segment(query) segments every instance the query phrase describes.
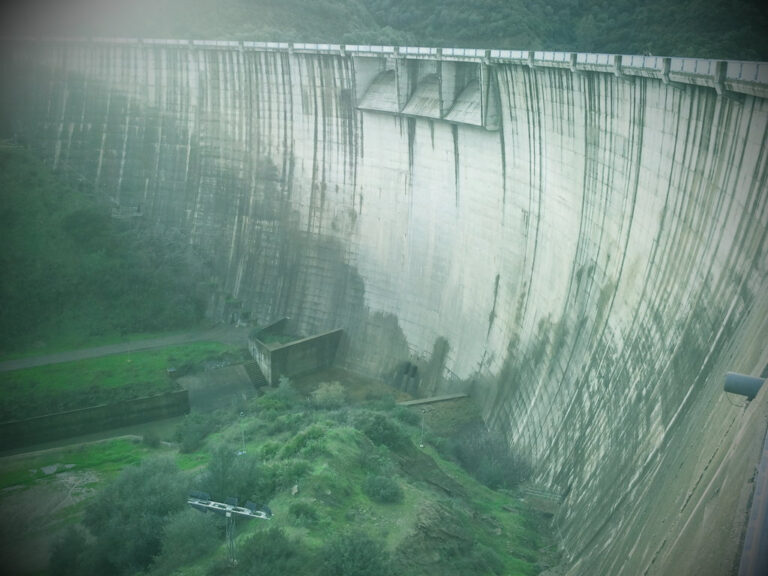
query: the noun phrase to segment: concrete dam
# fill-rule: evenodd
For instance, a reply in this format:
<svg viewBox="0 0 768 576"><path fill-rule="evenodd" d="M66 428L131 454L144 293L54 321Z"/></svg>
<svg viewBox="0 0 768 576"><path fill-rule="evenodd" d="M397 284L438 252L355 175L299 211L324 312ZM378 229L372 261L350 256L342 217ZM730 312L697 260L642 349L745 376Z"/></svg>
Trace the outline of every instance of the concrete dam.
<svg viewBox="0 0 768 576"><path fill-rule="evenodd" d="M2 48L2 126L41 154L52 167L76 175L121 211L134 212L182 235L215 266L219 285L263 323L288 316L307 334L344 327L338 360L349 369L395 381L405 372L421 394L468 391L481 404L486 421L533 462L536 483L563 499L553 522L569 575L730 574L738 565L754 479L768 422L768 398L764 389L751 403L723 393L723 375L730 370L763 377L768 353L768 64L653 57L481 50L130 39L17 41Z"/></svg>

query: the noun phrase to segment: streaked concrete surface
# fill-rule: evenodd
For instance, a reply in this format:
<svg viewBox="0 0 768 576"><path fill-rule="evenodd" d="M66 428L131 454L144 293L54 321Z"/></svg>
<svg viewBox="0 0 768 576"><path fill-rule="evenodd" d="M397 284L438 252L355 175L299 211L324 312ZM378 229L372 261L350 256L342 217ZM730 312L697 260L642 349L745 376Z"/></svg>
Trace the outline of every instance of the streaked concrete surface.
<svg viewBox="0 0 768 576"><path fill-rule="evenodd" d="M467 75L463 92L452 83L453 109L479 125L435 119L434 89L418 91L419 72L437 69L430 64L356 66L354 57L338 53L200 45L56 43L8 51L3 67L3 109L9 124L57 169L77 174L96 192L125 207L137 206L157 224L177 230L214 262L222 286L264 321L290 315L307 334L344 326L347 337L340 350L345 366L370 374L389 375L404 361L418 365L424 394L455 393L471 387L489 424L505 432L513 448L531 456L540 484L567 495L555 520L570 574L720 574L737 564L751 478L766 428L765 392L744 411L721 392L726 371L758 375L768 361L768 105L760 82L734 93L736 64L671 60L581 54L569 62L547 53L480 64L475 85ZM628 78L618 64L637 60L641 69ZM379 111L355 107L366 96ZM399 113L414 93L412 116Z"/></svg>

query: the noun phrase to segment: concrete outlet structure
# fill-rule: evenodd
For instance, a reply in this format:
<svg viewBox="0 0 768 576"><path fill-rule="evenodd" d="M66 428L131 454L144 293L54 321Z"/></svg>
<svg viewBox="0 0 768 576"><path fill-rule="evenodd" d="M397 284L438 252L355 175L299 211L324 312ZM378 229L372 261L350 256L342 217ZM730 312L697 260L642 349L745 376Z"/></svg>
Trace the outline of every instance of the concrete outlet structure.
<svg viewBox="0 0 768 576"><path fill-rule="evenodd" d="M385 376L408 361L452 378L450 391L434 376L425 395L456 392L460 380L482 406L487 423L505 433L511 446L532 459L538 484L564 497L554 521L569 575L727 574L738 562L752 484L768 418L768 397L763 389L747 407L723 394L724 373L760 374L768 359L768 64L636 56L243 42L49 39L12 42L2 47L2 125L41 154L54 169L71 172L102 196L184 236L216 264L220 284L258 318L292 317L305 335L344 327L336 363L368 374Z"/></svg>
<svg viewBox="0 0 768 576"><path fill-rule="evenodd" d="M266 381L273 386L279 384L280 377L291 377L309 373L329 367L334 364L339 344L344 330L338 329L306 337L297 336L289 319L284 318L265 327L249 339L249 348Z"/></svg>

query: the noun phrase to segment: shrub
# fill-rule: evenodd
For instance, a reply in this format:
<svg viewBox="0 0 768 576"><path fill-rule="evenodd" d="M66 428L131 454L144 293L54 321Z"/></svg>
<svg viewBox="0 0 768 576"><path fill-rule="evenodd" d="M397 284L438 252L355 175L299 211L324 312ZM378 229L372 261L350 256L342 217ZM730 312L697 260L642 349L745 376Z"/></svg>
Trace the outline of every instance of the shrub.
<svg viewBox="0 0 768 576"><path fill-rule="evenodd" d="M186 509L171 517L165 527L162 543L162 553L154 560L153 569L156 574L171 574L175 568L182 566L210 553L221 544L222 538L219 529L221 522L216 522L220 518L191 509Z"/></svg>
<svg viewBox="0 0 768 576"><path fill-rule="evenodd" d="M401 422L408 425L415 426L420 425L421 421L421 416L417 412L412 409L408 408L404 406L397 406L394 410L393 415Z"/></svg>
<svg viewBox="0 0 768 576"><path fill-rule="evenodd" d="M488 576L499 576L505 574L505 568L503 560L499 556L493 549L476 541L470 550L455 550L456 554L450 560L453 573L457 576L473 576L478 574L482 574Z"/></svg>
<svg viewBox="0 0 768 576"><path fill-rule="evenodd" d="M238 573L249 576L283 576L287 575L296 576L304 574L314 573L313 567L315 563L306 547L298 540L289 539L282 530L276 527L257 532L244 543L240 553Z"/></svg>
<svg viewBox="0 0 768 576"><path fill-rule="evenodd" d="M264 412L279 412L287 410L290 406L275 394L274 390L269 390L264 394L255 399L254 404L257 409Z"/></svg>
<svg viewBox="0 0 768 576"><path fill-rule="evenodd" d="M289 378L281 376L277 387L268 389L265 393L254 401L255 406L263 411L270 411L282 412L290 409L299 403L299 396L293 387Z"/></svg>
<svg viewBox="0 0 768 576"><path fill-rule="evenodd" d="M406 447L409 441L407 435L398 425L385 415L375 413L363 412L355 419L355 427L361 431L376 445L385 445L390 448L396 450Z"/></svg>
<svg viewBox="0 0 768 576"><path fill-rule="evenodd" d="M366 405L369 409L377 411L388 412L393 411L397 406L394 397L391 395L378 392L367 392L365 396Z"/></svg>
<svg viewBox="0 0 768 576"><path fill-rule="evenodd" d="M264 443L260 448L260 455L263 460L270 460L277 456L278 453L282 446L280 443L276 442L269 441Z"/></svg>
<svg viewBox="0 0 768 576"><path fill-rule="evenodd" d="M288 488L294 485L311 470L311 466L308 461L299 459L291 459L293 460L275 462L268 467L272 483L276 489L281 489Z"/></svg>
<svg viewBox="0 0 768 576"><path fill-rule="evenodd" d="M313 475L309 484L309 489L316 499L329 506L342 506L347 500L353 491L344 477L329 469L326 469Z"/></svg>
<svg viewBox="0 0 768 576"><path fill-rule="evenodd" d="M278 380L278 386L275 392L277 396L287 403L292 404L299 400L299 395L293 386L291 380L287 376L281 375Z"/></svg>
<svg viewBox="0 0 768 576"><path fill-rule="evenodd" d="M147 430L144 434L142 438L142 442L147 446L151 448L157 448L160 444L160 438L154 430Z"/></svg>
<svg viewBox="0 0 768 576"><path fill-rule="evenodd" d="M518 485L530 476L531 468L527 460L511 451L509 445L501 434L487 430L484 426L480 425L466 429L453 444L453 451L456 458L463 467L479 481L491 488L511 488Z"/></svg>
<svg viewBox="0 0 768 576"><path fill-rule="evenodd" d="M323 449L323 445L322 441L327 430L319 424L314 424L309 426L294 436L285 444L280 452L280 457L284 459L293 457L301 452L320 453Z"/></svg>
<svg viewBox="0 0 768 576"><path fill-rule="evenodd" d="M298 501L290 505L289 510L290 515L292 516L302 523L312 523L317 521L318 517L317 513L313 505L306 501Z"/></svg>
<svg viewBox="0 0 768 576"><path fill-rule="evenodd" d="M350 412L349 408L345 406L340 409L328 413L329 419L338 424L345 425L350 424Z"/></svg>
<svg viewBox="0 0 768 576"><path fill-rule="evenodd" d="M214 498L222 501L229 497L235 497L241 500L249 499L259 502L269 501L274 492L274 480L268 469L261 465L256 457L250 454L237 455L231 447L223 446L218 446L213 452L205 472L199 482L199 488L210 493Z"/></svg>
<svg viewBox="0 0 768 576"><path fill-rule="evenodd" d="M50 572L52 576L76 576L81 574L81 557L86 548L86 539L80 531L74 528L69 528L65 533L54 545L52 549L50 561Z"/></svg>
<svg viewBox="0 0 768 576"><path fill-rule="evenodd" d="M320 409L334 409L342 407L346 402L346 393L342 385L338 382L328 382L319 384L319 388L312 393L312 402L314 406Z"/></svg>
<svg viewBox="0 0 768 576"><path fill-rule="evenodd" d="M303 413L288 413L276 417L266 428L265 433L270 436L285 432L297 433L304 424L312 419L307 414Z"/></svg>
<svg viewBox="0 0 768 576"><path fill-rule="evenodd" d="M396 467L392 461L389 451L385 446L379 446L371 448L367 447L360 452L359 460L361 468L368 472L386 476L395 473Z"/></svg>
<svg viewBox="0 0 768 576"><path fill-rule="evenodd" d="M198 450L202 445L206 437L217 428L216 419L211 415L192 412L185 417L176 429L175 438L179 444L179 448L182 453L189 453Z"/></svg>
<svg viewBox="0 0 768 576"><path fill-rule="evenodd" d="M365 480L363 486L363 491L370 499L380 503L398 503L403 501L403 492L401 487L395 480L388 476L370 475Z"/></svg>
<svg viewBox="0 0 768 576"><path fill-rule="evenodd" d="M380 542L373 540L365 534L357 533L351 533L338 536L327 543L321 551L322 563L320 570L320 576L389 576L393 573L389 567L390 559Z"/></svg>
<svg viewBox="0 0 768 576"><path fill-rule="evenodd" d="M143 462L138 466L127 468L114 481L99 492L86 509L83 523L96 538L92 560L94 566L102 566L102 573L119 574L143 571L160 551L164 528L169 517L186 507L187 482L172 460L152 459Z"/></svg>

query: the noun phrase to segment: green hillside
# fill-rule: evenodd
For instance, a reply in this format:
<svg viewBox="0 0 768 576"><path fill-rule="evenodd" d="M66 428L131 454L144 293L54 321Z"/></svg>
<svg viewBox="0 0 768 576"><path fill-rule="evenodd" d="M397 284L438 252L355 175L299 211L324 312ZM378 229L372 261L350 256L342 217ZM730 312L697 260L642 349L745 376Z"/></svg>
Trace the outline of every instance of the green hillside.
<svg viewBox="0 0 768 576"><path fill-rule="evenodd" d="M73 0L62 2L35 0L18 4L5 18L15 33L25 29L55 33L67 32L82 35L275 40L317 42L378 43L582 51L758 60L768 60L768 4L755 0L689 0L670 2L663 0L617 0L610 2L599 0L432 0L222 0Z"/></svg>
<svg viewBox="0 0 768 576"><path fill-rule="evenodd" d="M97 199L86 183L79 184L71 174L56 174L29 151L4 142L0 147L0 243L3 247L0 253L0 354L49 350L58 347L74 347L127 334L179 329L196 324L202 318L207 290L203 269L182 240L169 232L155 229L139 216L125 219L113 217L111 205Z"/></svg>
<svg viewBox="0 0 768 576"><path fill-rule="evenodd" d="M478 412L467 400L431 406L422 432L420 410L398 407L381 389L359 381L293 386L285 380L279 387L234 409L208 414L195 413L184 418L174 436L145 436L143 443L122 439L39 452L0 461L0 511L29 499L28 513L37 520L14 527L0 518L0 530L15 547L30 546L46 539L54 543L47 575L215 575L430 576L437 573L464 576L532 576L560 562L548 527L552 513L521 497L517 484L526 472L522 462L489 450L477 450L479 434L466 434L467 426L477 420ZM216 502L231 498L269 506L274 515L270 520L238 520L236 530L237 566L229 563L223 517L191 510L185 503L189 490L206 493ZM34 494L40 501L55 497L69 484L84 488L55 511L46 511L27 496ZM503 468L501 487L480 472ZM20 557L19 574L35 562ZM472 438L472 462L466 462L466 450ZM353 400L366 390L367 401Z"/></svg>
<svg viewBox="0 0 768 576"><path fill-rule="evenodd" d="M600 0L480 0L473 2L458 0L364 0L379 25L391 26L426 44L637 54L651 53L662 55L742 59L768 59L768 11L765 3L750 1L714 0L688 0L684 2L620 0L605 2Z"/></svg>

